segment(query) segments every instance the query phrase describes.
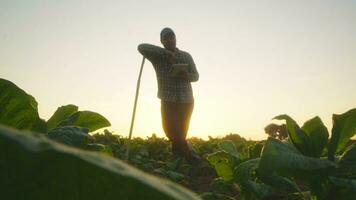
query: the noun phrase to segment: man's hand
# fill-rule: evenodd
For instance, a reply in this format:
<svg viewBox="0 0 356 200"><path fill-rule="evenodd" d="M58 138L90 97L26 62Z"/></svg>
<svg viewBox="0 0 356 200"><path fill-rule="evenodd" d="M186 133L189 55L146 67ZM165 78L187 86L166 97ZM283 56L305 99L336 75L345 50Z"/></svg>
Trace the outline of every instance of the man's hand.
<svg viewBox="0 0 356 200"><path fill-rule="evenodd" d="M177 79L186 80L190 79L189 78L188 72L187 74L185 71L180 71L176 76Z"/></svg>

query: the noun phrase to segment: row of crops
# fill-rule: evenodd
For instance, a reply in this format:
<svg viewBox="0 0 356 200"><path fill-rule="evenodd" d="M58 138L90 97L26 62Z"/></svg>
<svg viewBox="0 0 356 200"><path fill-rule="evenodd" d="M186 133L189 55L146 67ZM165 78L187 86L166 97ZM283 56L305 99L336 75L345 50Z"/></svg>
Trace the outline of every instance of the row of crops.
<svg viewBox="0 0 356 200"><path fill-rule="evenodd" d="M238 199L252 200L257 199L356 199L356 145L352 139L356 132L356 109L352 109L342 114L332 116L333 122L331 134L318 116L307 121L301 126L287 114L274 117L284 123L282 127L289 136L285 139L275 134L263 141L249 141L236 134L229 134L224 137L205 140L194 138L189 139L190 144L205 161L199 165L192 166L183 159L176 159L172 157L169 140L153 135L146 138L134 138L130 144L130 160L124 161L126 150L127 138L105 130L97 133L99 129L110 126L110 122L103 116L96 112L81 110L75 105L60 106L48 121L39 117L36 99L10 81L0 78L0 177L1 199L185 199L205 199L209 200Z"/></svg>

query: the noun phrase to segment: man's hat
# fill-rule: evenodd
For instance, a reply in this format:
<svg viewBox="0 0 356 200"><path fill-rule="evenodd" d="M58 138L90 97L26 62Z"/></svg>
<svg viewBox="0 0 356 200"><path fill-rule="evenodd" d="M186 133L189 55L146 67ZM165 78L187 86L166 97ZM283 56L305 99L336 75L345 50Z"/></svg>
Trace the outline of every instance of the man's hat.
<svg viewBox="0 0 356 200"><path fill-rule="evenodd" d="M168 35L175 35L174 31L170 28L167 27L163 29L162 30L160 34L160 37L161 39Z"/></svg>

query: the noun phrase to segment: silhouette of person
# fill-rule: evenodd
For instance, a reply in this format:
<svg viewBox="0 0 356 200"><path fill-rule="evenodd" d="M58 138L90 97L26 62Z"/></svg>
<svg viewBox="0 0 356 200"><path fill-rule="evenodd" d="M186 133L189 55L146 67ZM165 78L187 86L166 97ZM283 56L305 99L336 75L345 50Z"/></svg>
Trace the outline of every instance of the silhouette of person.
<svg viewBox="0 0 356 200"><path fill-rule="evenodd" d="M200 163L201 159L186 140L187 130L188 132L192 112L194 107L194 100L191 82L195 82L199 80L199 75L192 57L189 53L181 50L176 47L176 38L175 34L171 28L164 28L160 34L160 40L164 47L165 48L145 43L138 45L138 51L151 62L155 70L158 84L158 92L157 96L161 101L161 109L162 125L166 135L172 143L172 153L175 158L182 157L191 163ZM181 71L173 77L171 73L173 64L186 64L187 70L185 71Z"/></svg>

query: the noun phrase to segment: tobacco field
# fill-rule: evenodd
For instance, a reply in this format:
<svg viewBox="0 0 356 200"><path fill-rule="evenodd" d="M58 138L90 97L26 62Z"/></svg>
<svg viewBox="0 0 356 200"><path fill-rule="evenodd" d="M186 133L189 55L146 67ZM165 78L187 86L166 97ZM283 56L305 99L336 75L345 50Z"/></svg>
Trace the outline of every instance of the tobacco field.
<svg viewBox="0 0 356 200"><path fill-rule="evenodd" d="M356 143L352 138L356 133L356 109L352 108L343 113L330 116L334 122L330 133L318 115L300 125L290 115L284 114L273 117L283 123L265 141L251 141L233 133L217 138L211 137L207 140L190 137L189 142L204 161L198 165L191 165L182 158L172 158L170 142L165 138L154 135L144 138L132 138L129 159L125 159L128 138L111 132L105 128L111 125L108 119L93 111L81 110L75 105L60 105L50 118L46 120L39 117L37 100L10 81L0 78L0 177L1 199L164 199L191 200L195 199L216 200L229 200L236 199L247 200L264 199L327 200L331 199L356 200ZM284 130L286 137L279 137Z"/></svg>

